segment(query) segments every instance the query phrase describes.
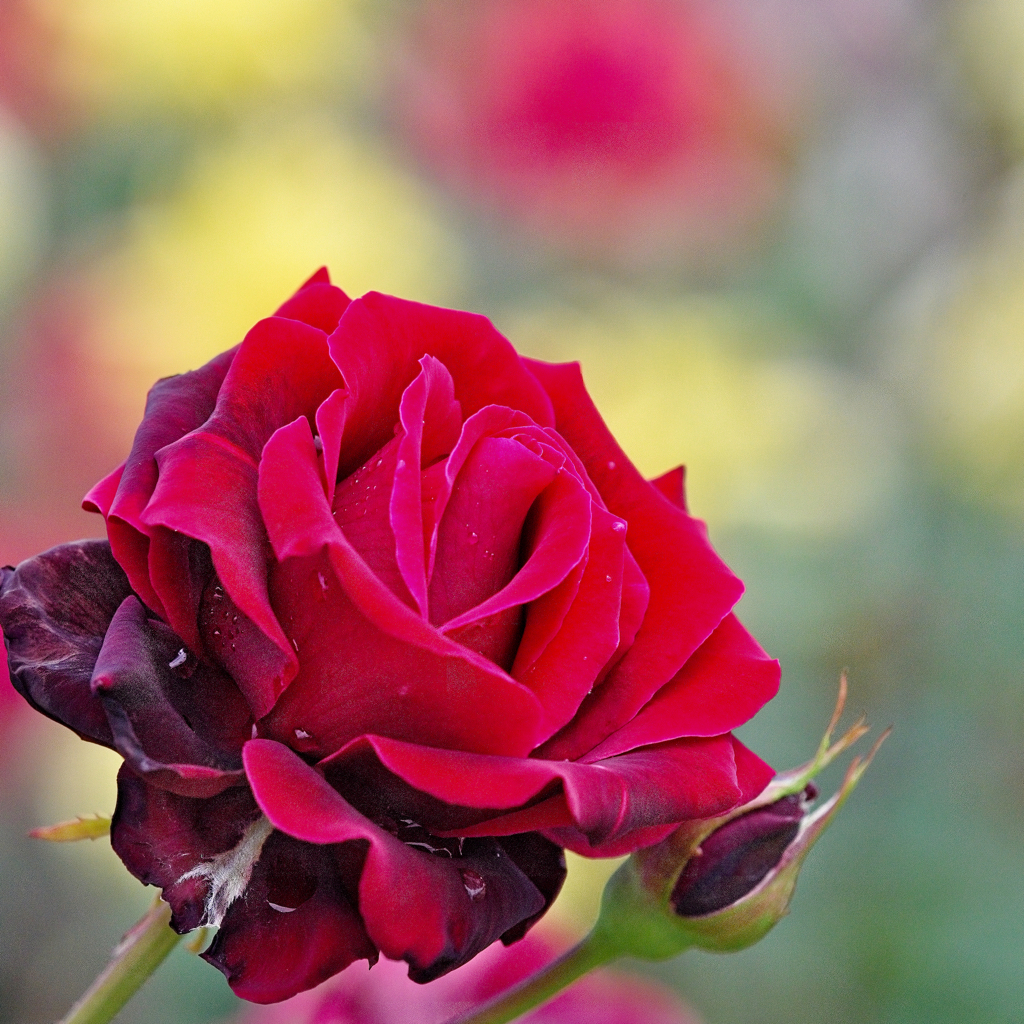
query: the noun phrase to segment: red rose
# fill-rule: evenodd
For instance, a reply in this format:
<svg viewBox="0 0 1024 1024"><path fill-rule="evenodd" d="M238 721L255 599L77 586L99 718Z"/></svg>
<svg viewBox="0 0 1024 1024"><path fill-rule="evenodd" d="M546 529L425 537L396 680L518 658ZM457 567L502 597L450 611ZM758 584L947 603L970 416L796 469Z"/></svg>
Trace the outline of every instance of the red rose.
<svg viewBox="0 0 1024 1024"><path fill-rule="evenodd" d="M274 1002L320 982L358 958L406 959L415 980L428 981L465 962L496 939L515 940L545 911L564 880L563 845L593 857L620 854L659 841L682 821L721 813L759 793L772 771L729 734L777 691L778 668L729 612L742 590L683 505L681 470L647 483L619 449L587 396L577 367L522 360L485 318L370 294L352 303L321 271L272 317L257 323L240 346L195 371L156 383L127 462L93 489L85 504L105 515L109 540L64 545L3 572L0 612L14 683L36 708L124 756L111 843L136 877L162 888L179 932L212 923L221 929L206 955L245 999Z"/></svg>

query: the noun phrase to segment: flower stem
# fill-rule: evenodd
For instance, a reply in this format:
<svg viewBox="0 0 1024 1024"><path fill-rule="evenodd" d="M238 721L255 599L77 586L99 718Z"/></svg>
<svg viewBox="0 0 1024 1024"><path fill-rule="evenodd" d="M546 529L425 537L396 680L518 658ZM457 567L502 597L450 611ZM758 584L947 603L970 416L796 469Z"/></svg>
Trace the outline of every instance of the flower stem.
<svg viewBox="0 0 1024 1024"><path fill-rule="evenodd" d="M107 1024L163 961L176 945L180 937L169 926L171 914L170 907L158 898L134 927L127 932L115 949L109 964L59 1024Z"/></svg>
<svg viewBox="0 0 1024 1024"><path fill-rule="evenodd" d="M545 1002L595 967L601 966L617 958L619 950L595 929L576 946L524 982L464 1016L453 1019L449 1024L506 1024Z"/></svg>

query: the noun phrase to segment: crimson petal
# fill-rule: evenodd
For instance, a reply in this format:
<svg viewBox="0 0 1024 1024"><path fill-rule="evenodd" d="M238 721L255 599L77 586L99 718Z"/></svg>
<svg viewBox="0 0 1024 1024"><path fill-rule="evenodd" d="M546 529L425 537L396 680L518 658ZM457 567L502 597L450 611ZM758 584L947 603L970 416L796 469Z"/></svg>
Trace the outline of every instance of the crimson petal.
<svg viewBox="0 0 1024 1024"><path fill-rule="evenodd" d="M101 702L90 692L90 680L108 627L120 603L131 594L131 586L106 541L91 540L61 545L21 563L16 569L6 567L0 573L0 621L7 646L11 680L20 693L38 710L90 740L109 746L114 742Z"/></svg>
<svg viewBox="0 0 1024 1024"><path fill-rule="evenodd" d="M616 729L628 722L665 682L672 678L727 614L742 593L742 585L710 547L703 523L689 516L640 475L611 435L586 391L577 364L551 364L525 360L553 400L557 428L583 462L611 512L630 524L627 542L649 584L650 602L634 643L602 684L586 699L571 723L545 747L545 757L575 758L597 745Z"/></svg>

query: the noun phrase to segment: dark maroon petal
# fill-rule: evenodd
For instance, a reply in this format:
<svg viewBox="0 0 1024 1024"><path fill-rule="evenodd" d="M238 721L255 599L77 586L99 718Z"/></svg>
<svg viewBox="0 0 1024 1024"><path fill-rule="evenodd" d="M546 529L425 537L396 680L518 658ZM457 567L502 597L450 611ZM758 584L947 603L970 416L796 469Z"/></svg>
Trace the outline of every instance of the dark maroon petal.
<svg viewBox="0 0 1024 1024"><path fill-rule="evenodd" d="M300 321L318 329L329 335L334 331L345 309L351 301L341 289L331 284L326 268L321 268L288 300L277 311L275 316Z"/></svg>
<svg viewBox="0 0 1024 1024"><path fill-rule="evenodd" d="M501 936L503 942L507 945L520 940L527 932L546 912L560 892L567 874L566 861L562 848L539 834L533 832L506 836L498 840L499 844L542 894L545 900L543 908L533 916L524 920Z"/></svg>
<svg viewBox="0 0 1024 1024"><path fill-rule="evenodd" d="M102 701L113 734L114 746L140 775L152 783L184 796L209 797L242 780L240 752L243 741L249 738L252 720L245 701L230 678L190 656L179 638L162 622L147 619L143 605L132 595L123 602L110 623L92 675L92 690Z"/></svg>
<svg viewBox="0 0 1024 1024"><path fill-rule="evenodd" d="M540 709L533 693L507 676L498 666L440 634L384 586L346 539L327 506L317 455L307 423L299 420L278 431L265 448L260 474L260 502L279 563L271 580L274 606L298 652L301 669L282 699L261 725L261 734L277 737L310 752L328 754L362 732L382 731L449 746L525 755L534 746ZM495 706L503 708L499 720L492 714Z"/></svg>
<svg viewBox="0 0 1024 1024"><path fill-rule="evenodd" d="M74 730L82 737L110 746L113 740L101 702L90 691L90 680L108 627L119 605L132 593L129 581L115 560L107 542L93 540L61 545L21 563L16 569L4 568L0 580L0 621L7 646L11 681L34 708Z"/></svg>
<svg viewBox="0 0 1024 1024"><path fill-rule="evenodd" d="M712 913L730 905L752 890L778 863L797 834L804 812L800 794L786 797L773 804L753 810L726 823L701 842L698 855L691 858L678 879L671 895L671 902L677 914L689 917Z"/></svg>
<svg viewBox="0 0 1024 1024"><path fill-rule="evenodd" d="M684 511L688 511L685 496L685 466L679 466L650 481L662 494Z"/></svg>
<svg viewBox="0 0 1024 1024"><path fill-rule="evenodd" d="M389 958L409 961L411 977L417 981L429 981L464 963L503 934L541 911L546 899L497 842L489 839L466 843L462 856L434 854L413 848L372 823L352 807L322 777L285 746L261 739L247 743L243 753L247 773L259 804L276 828L305 841L322 844L367 843L366 857L358 883L359 910L371 940Z"/></svg>
<svg viewBox="0 0 1024 1024"><path fill-rule="evenodd" d="M185 797L146 782L125 763L118 773L118 797L111 827L111 845L130 872L144 884L158 886L172 909L172 927L181 934L204 924L210 888L210 879L202 874L188 875L197 867L236 847L246 832L260 817L259 809L247 787L232 787L209 799Z"/></svg>
<svg viewBox="0 0 1024 1024"><path fill-rule="evenodd" d="M519 409L543 426L554 423L550 400L511 345L484 316L438 308L370 292L353 302L346 310L330 341L332 357L341 371L353 402L346 424L341 475L348 475L393 437L401 395L419 372L419 361L423 355L434 355L453 376L455 398L467 418L486 405L497 404Z"/></svg>
<svg viewBox="0 0 1024 1024"><path fill-rule="evenodd" d="M236 995L257 1003L278 1002L319 984L359 959L377 960L377 950L367 936L361 920L348 897L336 848L301 843L277 831L266 840L243 896L232 904L204 958L223 972Z"/></svg>
<svg viewBox="0 0 1024 1024"><path fill-rule="evenodd" d="M715 736L732 730L752 718L779 690L780 670L778 662L769 658L734 615L729 614L683 668L630 722L615 732L588 754L588 759L608 757L638 747L686 736Z"/></svg>
<svg viewBox="0 0 1024 1024"><path fill-rule="evenodd" d="M742 592L742 585L712 550L702 523L690 517L641 476L612 437L586 391L577 364L556 365L526 361L550 395L556 411L557 428L581 459L610 511L630 524L627 542L650 587L650 600L644 620L630 649L602 684L586 699L572 722L546 747L546 756L575 758L588 751L629 720L680 668L727 614Z"/></svg>
<svg viewBox="0 0 1024 1024"><path fill-rule="evenodd" d="M238 348L221 354L198 370L160 380L149 391L143 420L136 433L131 452L123 467L94 487L84 500L84 507L102 513L107 521L108 536L115 556L143 601L173 626L191 648L198 649L195 627L195 609L180 622L169 618L157 585L150 577L151 546L160 547L177 542L172 532L153 528L142 520L143 513L159 478L155 453L202 425L214 410L220 388Z"/></svg>
<svg viewBox="0 0 1024 1024"><path fill-rule="evenodd" d="M267 713L296 671L294 654L270 606L267 591L267 541L257 502L258 465L264 445L277 428L301 415L311 422L322 400L342 383L329 357L324 332L294 320L273 317L259 322L246 336L221 387L214 412L202 427L159 451L159 479L144 515L145 524L163 526L208 544L221 585L264 636L262 642L248 644L231 671L257 716ZM178 629L172 610L178 600L176 593L161 593L171 626ZM177 608L178 613L195 615L196 608Z"/></svg>

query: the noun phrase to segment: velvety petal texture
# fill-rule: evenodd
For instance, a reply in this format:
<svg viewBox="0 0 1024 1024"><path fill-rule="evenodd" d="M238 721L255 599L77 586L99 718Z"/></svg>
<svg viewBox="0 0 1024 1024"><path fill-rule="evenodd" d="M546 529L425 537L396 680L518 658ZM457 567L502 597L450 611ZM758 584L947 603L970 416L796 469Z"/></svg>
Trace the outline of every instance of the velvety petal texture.
<svg viewBox="0 0 1024 1024"><path fill-rule="evenodd" d="M357 959L405 959L411 978L425 983L463 964L493 942L519 940L555 899L565 877L564 847L589 856L616 856L658 841L684 821L723 813L760 793L772 770L731 735L777 692L780 671L731 613L742 589L685 507L682 469L647 482L618 447L587 394L578 368L525 361L485 318L372 293L351 302L322 269L236 347L205 366L155 384L127 461L90 491L85 506L105 516L109 540L65 545L2 572L0 614L14 684L34 707L124 756L111 835L114 848L135 876L162 889L179 932L209 924L219 930L205 956L244 999L273 1003L319 983Z"/></svg>

